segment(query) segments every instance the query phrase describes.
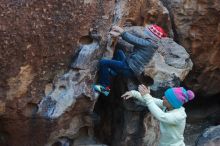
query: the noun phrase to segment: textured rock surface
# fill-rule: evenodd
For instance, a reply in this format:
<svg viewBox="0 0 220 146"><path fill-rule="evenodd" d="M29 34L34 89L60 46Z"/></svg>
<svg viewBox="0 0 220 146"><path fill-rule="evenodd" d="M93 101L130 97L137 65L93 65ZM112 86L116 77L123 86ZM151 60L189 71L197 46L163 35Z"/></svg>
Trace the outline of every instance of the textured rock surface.
<svg viewBox="0 0 220 146"><path fill-rule="evenodd" d="M173 22L173 26L175 29L175 38L186 48L191 52L194 64L195 64L194 68L192 72L185 83L198 92L205 96L210 95L214 95L220 92L219 84L220 80L220 56L219 58L220 52L220 19L220 1L218 0L208 1L210 0L196 0L192 1L186 0L163 0L164 3L168 8L172 17Z"/></svg>
<svg viewBox="0 0 220 146"><path fill-rule="evenodd" d="M82 45L80 50L76 58L73 63L72 67L73 69L63 75L54 81L52 91L49 91L49 94L43 99L39 105L39 111L38 109L39 114L45 117L52 118L56 118L62 115L66 110L68 108L75 105L77 98L84 96L88 97L90 100L94 100L97 98L92 90L92 85L95 81L95 74L97 70L97 60L100 48L97 42L92 42L91 44L83 45Z"/></svg>
<svg viewBox="0 0 220 146"><path fill-rule="evenodd" d="M94 105L97 99L91 90L91 86L95 80L97 60L101 58L103 52L105 57L111 58L113 53L112 48L112 40L107 34L112 24L129 25L142 25L146 23L156 23L163 26L172 36L171 24L167 9L163 6L159 0L149 0L145 1L141 0L110 0L106 1L98 0L79 0L75 1L63 0L65 1L51 0L40 1L34 0L19 0L15 1L7 0L0 0L0 103L0 145L19 146L53 146L60 145L64 146L68 145L72 146L85 145L97 145L101 143L116 145L157 145L158 139L158 124L141 105L137 105L133 100L124 102L120 98L121 94L137 85L131 82L132 86L129 86L130 82L123 80L119 82L115 80L111 98L107 99L103 97L99 98L95 110L99 115L93 113ZM167 87L179 84L188 72L191 67L191 63L187 61L188 55L184 56L176 56L176 52L167 48L162 47L155 57L161 61L154 60L146 69L145 73L157 80L152 89L161 93ZM170 75L167 71L159 70L160 64L164 67L170 66L175 76ZM163 42L176 47L180 50L184 49L169 39ZM181 60L173 63L173 56ZM166 78L166 82L161 83L161 80ZM163 76L159 73L162 72L168 76ZM170 57L167 53L173 54Z"/></svg>
<svg viewBox="0 0 220 146"><path fill-rule="evenodd" d="M89 0L71 1L67 0L63 1L53 0L39 1L35 0L27 1L23 1L0 0L0 47L1 45L0 54L0 110L1 114L0 123L0 145L21 146L41 146L62 141L62 138L69 140L76 139L80 134L85 136L92 135L89 129L93 121L91 112L93 107L94 101L92 101L83 87L87 87L84 82L80 83L80 79L77 74L88 82L90 77L94 80L95 72L91 71L92 75L83 69L75 69L75 71L67 71L73 55L78 53L81 48L77 46L91 43L94 40L89 36L89 32L93 30L93 35L97 34L101 39L98 46L103 46L106 39L106 35L111 25L115 6L115 1L99 1ZM60 98L57 105L53 99L47 103L42 101L47 107L38 109L38 104L43 97ZM77 81L81 85L80 88L71 89L72 85ZM50 120L45 117L57 117L63 113L62 117L56 120ZM75 98L80 91L80 98L77 102ZM60 99L68 96L69 102ZM98 47L94 49L100 49L100 54L103 50ZM83 68L88 67L78 64ZM100 58L101 55L95 52ZM39 116L40 112L44 117ZM71 92L65 92L66 89ZM84 62L88 66L88 62Z"/></svg>
<svg viewBox="0 0 220 146"><path fill-rule="evenodd" d="M219 146L220 144L220 126L212 126L214 127L207 128L198 139L196 145L197 146Z"/></svg>
<svg viewBox="0 0 220 146"><path fill-rule="evenodd" d="M189 55L183 47L179 45L171 39L167 38L160 40L158 50L153 58L153 59L145 69L145 74L149 76L154 79L154 83L151 88L156 93L160 95L160 97L163 96L163 91L169 87L179 86L181 81L183 81L189 72L192 68L192 62Z"/></svg>
<svg viewBox="0 0 220 146"><path fill-rule="evenodd" d="M86 93L81 88L71 89L71 85L79 79L70 80L77 77L78 72L83 79L96 75L92 71L87 75L82 75L88 73L84 69L88 67L88 62L82 66L79 61L77 68L78 69L67 71L73 54L77 54L80 48L79 45L91 43L92 39L89 35L89 31L93 32L92 37L97 40L102 49L106 41L106 35L111 25L122 23L126 21L125 17L133 18L135 19L140 16L140 8L142 4L142 0L130 1L117 1L116 4L114 0L104 1L85 0L75 1L66 0L61 2L56 0L39 1L35 0L27 1L22 1L0 0L1 11L0 22L0 74L0 113L1 116L0 121L0 134L1 138L0 145L20 146L29 145L27 146L50 144L57 141L57 144L71 140L70 138L78 132L87 135L85 131L90 128L80 128L85 126L90 127L93 121L90 112L93 108L94 101L91 101L91 96ZM81 111L84 114L78 116L78 121L86 121L81 125L73 124L77 116ZM64 90L80 92L76 89L80 89L82 95L77 96L72 93L65 93ZM68 98L75 97L68 103L59 99L54 100L54 98L62 98L63 96ZM56 120L49 120L48 117L57 117L61 115L63 116ZM37 113L41 115L48 118L39 117ZM87 87L82 81L82 87ZM37 105L41 101L39 110ZM80 97L79 100L74 99ZM81 96L85 93L86 96ZM40 100L45 97L43 101ZM76 116L69 116L72 114ZM69 135L63 138L61 137Z"/></svg>

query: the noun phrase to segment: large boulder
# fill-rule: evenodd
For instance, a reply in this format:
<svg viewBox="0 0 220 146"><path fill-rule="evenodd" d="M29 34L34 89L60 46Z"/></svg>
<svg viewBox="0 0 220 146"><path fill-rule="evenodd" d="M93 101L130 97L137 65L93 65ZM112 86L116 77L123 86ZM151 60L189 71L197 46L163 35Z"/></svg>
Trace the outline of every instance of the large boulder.
<svg viewBox="0 0 220 146"><path fill-rule="evenodd" d="M111 26L114 24L122 25L129 18L140 18L140 8L145 2L141 0L129 1L131 0L119 0L97 1L91 0L71 1L67 0L61 1L56 0L34 1L17 1L5 0L0 3L1 10L0 37L0 74L0 116L0 132L0 145L21 146L27 145L31 146L38 145L64 143L70 139L74 135L78 135L76 130L73 129L73 134L61 134L63 129L70 127L88 127L92 126L92 120L78 125L71 126L77 118L69 113L80 113L87 110L85 114L93 120L91 112L96 99L91 92L91 84L95 81L96 65L98 59L102 57L102 52L111 51L111 42L107 34ZM91 53L91 58L81 55L81 58L75 59L75 64L69 65L73 56L77 57L81 49L81 45L90 44L95 41L99 47L98 54L95 50L95 55ZM88 119L83 114L80 119ZM95 70L89 70L90 64ZM92 60L96 60L96 63L91 65ZM112 52L106 56L111 58ZM67 135L64 141L61 137ZM73 69L68 69L71 65ZM139 25L143 24L141 20ZM82 51L86 50L85 47ZM98 58L92 58L94 56Z"/></svg>
<svg viewBox="0 0 220 146"><path fill-rule="evenodd" d="M86 131L82 129L92 125L91 118L92 105L94 96L91 97L88 92L91 84L87 82L95 80L94 76L96 72L87 70L87 65L91 65L93 58L88 58L81 56L86 65L83 65L77 62L77 68L79 65L82 69L69 70L70 64L73 56L77 56L80 50L85 51L85 48L81 49L81 45L89 44L94 45L93 49L99 50L99 53L95 52L100 58L102 53L105 49L102 49L105 44L108 31L111 26L116 4L114 0L103 1L103 2L91 0L77 1L72 1L66 0L62 1L56 0L32 1L16 1L6 0L0 2L1 11L0 26L0 88L0 145L21 146L42 146L56 141L66 134L61 134L63 129L73 128L70 133L76 134L79 131ZM86 111L80 116L71 116L70 114L77 115L83 111ZM89 36L91 30L94 30L92 36ZM72 86L76 84L80 84L75 88ZM60 116L64 118L54 120ZM95 40L100 42L92 44ZM95 37L94 33L98 36L100 37ZM82 96L80 100L78 96ZM51 135L55 135L53 139ZM92 53L91 56L96 56ZM69 136L64 138L68 139ZM85 84L85 78L87 79ZM63 96L64 100L61 100ZM63 114L68 112L69 114Z"/></svg>
<svg viewBox="0 0 220 146"><path fill-rule="evenodd" d="M156 23L166 28L166 30L172 34L170 18L167 9L163 6L159 0L149 0L145 1L141 0L120 0L96 1L92 0L72 1L66 0L61 2L57 0L33 1L16 1L6 0L1 2L0 41L0 74L1 72L0 81L0 145L21 146L28 145L28 146L85 145L104 143L115 145L157 145L159 137L158 124L156 120L147 112L145 107L137 104L133 101L122 101L120 97L125 91L138 85L139 84L131 81L132 87L126 80L119 83L115 82L111 97L107 100L100 97L103 102L97 102L97 97L92 90L92 84L96 82L97 63L104 53L105 57L111 58L114 51L112 47L112 40L108 34L110 27L115 24L122 25L135 24L142 25L146 23ZM151 88L156 92L160 93L168 87L178 84L184 78L191 66L190 61L181 62L189 58L182 48L168 38L164 43L171 46L166 51L159 49L155 58L146 69L145 73L155 79L155 83ZM171 75L157 68L158 63L157 58L161 61L166 68L168 65L174 74ZM174 55L169 56L169 49L172 47L181 49L171 50ZM183 52L183 56L178 56L176 50ZM100 136L95 127L104 132ZM180 61L172 62L175 57ZM161 84L162 80L168 77L165 82ZM94 107L98 115L93 112ZM156 19L149 19L154 16Z"/></svg>
<svg viewBox="0 0 220 146"><path fill-rule="evenodd" d="M213 126L206 129L205 130L200 136L197 140L196 145L197 146L219 146L220 144L220 125L218 126Z"/></svg>
<svg viewBox="0 0 220 146"><path fill-rule="evenodd" d="M154 84L151 86L152 90L158 95L154 95L159 97L163 96L163 93L167 88L172 87L179 86L180 84L185 78L192 69L193 64L190 58L190 55L186 52L185 48L184 48L175 42L170 38L163 38L159 43L159 47L157 51L153 57L151 62L146 66L145 70L145 74L149 76L154 79Z"/></svg>

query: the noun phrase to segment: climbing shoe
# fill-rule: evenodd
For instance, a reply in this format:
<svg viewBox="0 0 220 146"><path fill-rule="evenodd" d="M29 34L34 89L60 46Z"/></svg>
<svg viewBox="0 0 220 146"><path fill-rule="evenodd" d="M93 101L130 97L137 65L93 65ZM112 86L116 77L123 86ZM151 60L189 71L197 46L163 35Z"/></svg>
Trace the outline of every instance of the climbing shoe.
<svg viewBox="0 0 220 146"><path fill-rule="evenodd" d="M108 96L110 92L110 88L109 87L105 87L101 85L94 85L93 87L95 91L99 92L105 95L106 96Z"/></svg>

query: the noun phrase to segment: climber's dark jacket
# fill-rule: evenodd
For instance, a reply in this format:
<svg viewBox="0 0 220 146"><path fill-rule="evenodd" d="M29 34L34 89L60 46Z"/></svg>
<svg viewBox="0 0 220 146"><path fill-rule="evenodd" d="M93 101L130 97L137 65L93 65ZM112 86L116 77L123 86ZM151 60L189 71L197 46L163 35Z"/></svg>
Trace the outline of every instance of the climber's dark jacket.
<svg viewBox="0 0 220 146"><path fill-rule="evenodd" d="M123 32L121 35L123 40L127 41L129 43L134 45L134 51L128 56L127 56L126 60L130 68L132 69L136 76L139 76L144 70L144 66L148 63L149 63L153 56L155 52L158 47L155 43L152 42L148 39L140 38L128 32Z"/></svg>

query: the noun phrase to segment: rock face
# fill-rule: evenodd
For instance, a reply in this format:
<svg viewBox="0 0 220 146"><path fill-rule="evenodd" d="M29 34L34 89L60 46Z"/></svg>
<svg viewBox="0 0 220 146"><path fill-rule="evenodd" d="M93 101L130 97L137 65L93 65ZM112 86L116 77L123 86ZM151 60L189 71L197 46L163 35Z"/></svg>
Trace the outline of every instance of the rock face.
<svg viewBox="0 0 220 146"><path fill-rule="evenodd" d="M175 38L186 48L190 51L195 65L193 70L186 81L186 84L202 95L207 96L214 95L220 93L219 83L220 79L220 60L219 56L220 54L220 23L219 25L220 19L220 1L216 0L211 1L205 0L196 0L192 1L184 0L162 0L169 10L172 18L173 23L173 27L175 31Z"/></svg>
<svg viewBox="0 0 220 146"><path fill-rule="evenodd" d="M52 91L48 91L49 93L41 102L39 105L39 111L38 109L39 114L45 117L52 118L57 118L63 114L66 110L68 108L75 105L77 98L84 96L88 97L91 100L95 100L96 96L92 90L91 84L95 82L95 74L97 69L97 65L98 51L100 49L98 43L94 41L90 44L85 45L81 46L81 48L75 60L74 61L72 66L73 70L71 70L60 77L54 81Z"/></svg>
<svg viewBox="0 0 220 146"><path fill-rule="evenodd" d="M63 1L53 0L39 1L35 0L27 1L20 1L2 0L0 3L1 10L0 23L0 74L0 109L1 113L0 122L0 145L21 146L42 146L46 144L61 143L65 140L71 143L71 136L65 137L61 137L64 135L81 135L85 137L93 134L87 134L92 124L92 109L94 102L92 98L87 91L87 84L90 80L94 81L95 72L90 73L87 69L88 61L94 60L95 55L91 54L87 51L85 55L89 54L94 57L87 60L80 61L87 65L82 65L77 62L78 68L69 71L69 67L73 56L81 51L85 51L87 49L81 47L86 44L92 49L91 53L96 53L100 58L103 51L100 46L103 48L107 33L111 25L115 6L115 1L111 0L103 2L101 1L88 0L72 1L67 0ZM72 88L76 83L80 85L80 88ZM51 120L53 118L60 116L62 113L62 118ZM66 129L72 129L61 134L59 134ZM91 30L94 38L89 36ZM65 97L69 101L60 100ZM94 42L101 38L99 43ZM80 95L81 99L76 100ZM83 55L79 57L86 58ZM77 142L72 141L73 144Z"/></svg>
<svg viewBox="0 0 220 146"><path fill-rule="evenodd" d="M152 86L152 90L156 92L154 93L160 94L160 97L163 96L163 91L169 87L179 86L181 81L183 81L189 72L192 68L193 65L189 55L183 47L179 45L171 39L169 38L165 38L160 41L158 50L153 58L153 59L145 69L145 74L149 76L154 79L154 83Z"/></svg>
<svg viewBox="0 0 220 146"><path fill-rule="evenodd" d="M111 97L107 99L101 96L97 99L98 96L91 90L92 84L96 82L97 62L102 56L111 58L114 51L112 44L114 42L108 34L110 27L114 24L131 26L135 24L140 25L147 23L157 23L163 26L172 36L172 32L170 18L166 9L159 0L137 0L133 1L127 0L112 0L104 1L86 0L72 1L66 0L61 2L57 0L51 0L39 1L35 0L29 1L20 1L2 0L0 3L1 12L0 19L0 95L0 145L5 146L60 146L97 145L103 143L111 145L157 145L159 136L158 131L158 124L143 106L137 104L136 101L122 101L120 98L121 94L130 89L136 88L138 82L123 80L118 83L116 77ZM156 97L161 97L161 93L168 87L176 85L185 78L192 66L189 56L182 47L177 44L170 39L162 41L159 49L149 66L146 66L145 74L155 79L155 83L152 87L153 91L157 92ZM167 68L167 70L161 70L161 68ZM165 83L161 81L165 79Z"/></svg>
<svg viewBox="0 0 220 146"><path fill-rule="evenodd" d="M214 127L207 128L198 139L196 145L197 146L219 146L220 144L220 126L212 126Z"/></svg>

